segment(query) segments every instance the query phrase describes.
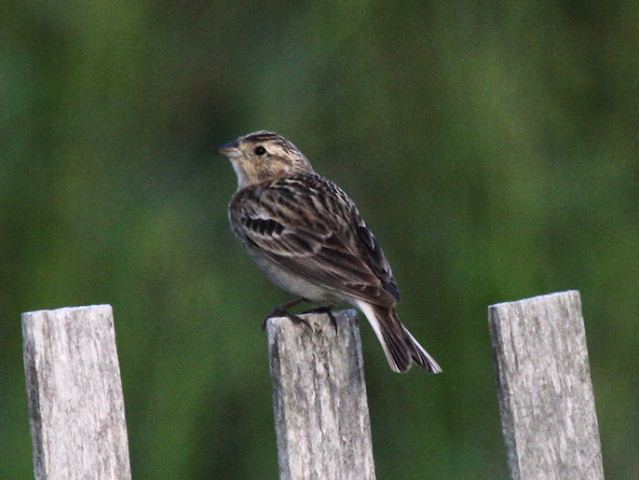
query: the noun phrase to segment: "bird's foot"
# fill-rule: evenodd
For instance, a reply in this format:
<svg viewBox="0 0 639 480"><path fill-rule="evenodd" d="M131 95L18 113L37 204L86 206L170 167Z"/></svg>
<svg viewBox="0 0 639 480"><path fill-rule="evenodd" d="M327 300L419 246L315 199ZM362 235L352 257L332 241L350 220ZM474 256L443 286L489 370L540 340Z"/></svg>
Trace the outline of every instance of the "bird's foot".
<svg viewBox="0 0 639 480"><path fill-rule="evenodd" d="M312 330L311 326L308 322L297 315L289 313L288 309L293 307L304 301L304 298L297 297L276 307L273 310L270 314L265 317L262 323L262 330L265 330L268 319L274 317L287 317L295 324L303 323L307 327Z"/></svg>
<svg viewBox="0 0 639 480"><path fill-rule="evenodd" d="M336 333L338 329L336 319L332 312L333 305L329 305L327 306L322 306L302 312L303 314L312 313L326 313L329 318L334 328Z"/></svg>

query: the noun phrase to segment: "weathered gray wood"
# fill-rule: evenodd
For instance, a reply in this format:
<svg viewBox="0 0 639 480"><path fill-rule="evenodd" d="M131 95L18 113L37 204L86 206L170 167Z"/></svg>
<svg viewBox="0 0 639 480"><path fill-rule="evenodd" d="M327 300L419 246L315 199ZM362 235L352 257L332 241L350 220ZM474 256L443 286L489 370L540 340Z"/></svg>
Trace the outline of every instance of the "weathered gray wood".
<svg viewBox="0 0 639 480"><path fill-rule="evenodd" d="M497 370L502 427L506 443L510 473L513 479L535 479L586 480L603 478L602 456L589 368L586 340L579 293L574 290L514 302L494 305L489 308L489 321Z"/></svg>
<svg viewBox="0 0 639 480"><path fill-rule="evenodd" d="M112 311L109 305L92 306L23 313L22 322L24 342L24 358L36 479L58 480L83 479L130 479L130 472L127 436L120 373L116 348Z"/></svg>
<svg viewBox="0 0 639 480"><path fill-rule="evenodd" d="M335 313L338 326L337 333L326 315L313 314L301 315L311 327L293 323L287 318L271 318L268 323L268 338L279 458L280 476L281 480L339 480L343 479L368 480L375 478L371 436L360 338L354 310Z"/></svg>

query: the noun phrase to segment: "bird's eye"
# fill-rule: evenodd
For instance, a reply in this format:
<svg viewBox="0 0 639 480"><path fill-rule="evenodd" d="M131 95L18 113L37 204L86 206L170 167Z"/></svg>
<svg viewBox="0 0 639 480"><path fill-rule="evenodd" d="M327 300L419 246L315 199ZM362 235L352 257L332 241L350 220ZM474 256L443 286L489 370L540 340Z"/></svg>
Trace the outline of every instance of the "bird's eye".
<svg viewBox="0 0 639 480"><path fill-rule="evenodd" d="M254 153L259 156L266 154L266 149L262 146L258 146L254 149Z"/></svg>

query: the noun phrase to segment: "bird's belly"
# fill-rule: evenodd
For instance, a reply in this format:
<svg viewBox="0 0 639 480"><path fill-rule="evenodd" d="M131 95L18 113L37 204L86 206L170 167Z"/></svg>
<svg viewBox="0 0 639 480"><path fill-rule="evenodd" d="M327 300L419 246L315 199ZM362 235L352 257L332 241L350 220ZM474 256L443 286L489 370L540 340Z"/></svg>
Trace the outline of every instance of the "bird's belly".
<svg viewBox="0 0 639 480"><path fill-rule="evenodd" d="M271 260L251 251L251 256L260 268L275 285L295 295L316 303L344 303L346 299L333 290L324 287L286 270L271 261Z"/></svg>

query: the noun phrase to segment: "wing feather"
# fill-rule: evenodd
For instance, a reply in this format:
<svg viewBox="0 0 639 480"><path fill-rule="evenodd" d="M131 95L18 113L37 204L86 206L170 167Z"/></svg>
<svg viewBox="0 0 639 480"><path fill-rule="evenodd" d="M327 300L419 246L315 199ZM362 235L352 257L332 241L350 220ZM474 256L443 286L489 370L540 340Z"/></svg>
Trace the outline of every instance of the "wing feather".
<svg viewBox="0 0 639 480"><path fill-rule="evenodd" d="M260 254L265 255L282 267L296 274L312 279L327 288L342 292L378 305L389 307L394 306L399 299L399 292L390 267L377 241L362 219L354 204L342 190L330 181L315 174L300 174L240 190L232 200L229 211L234 232L246 244Z"/></svg>

